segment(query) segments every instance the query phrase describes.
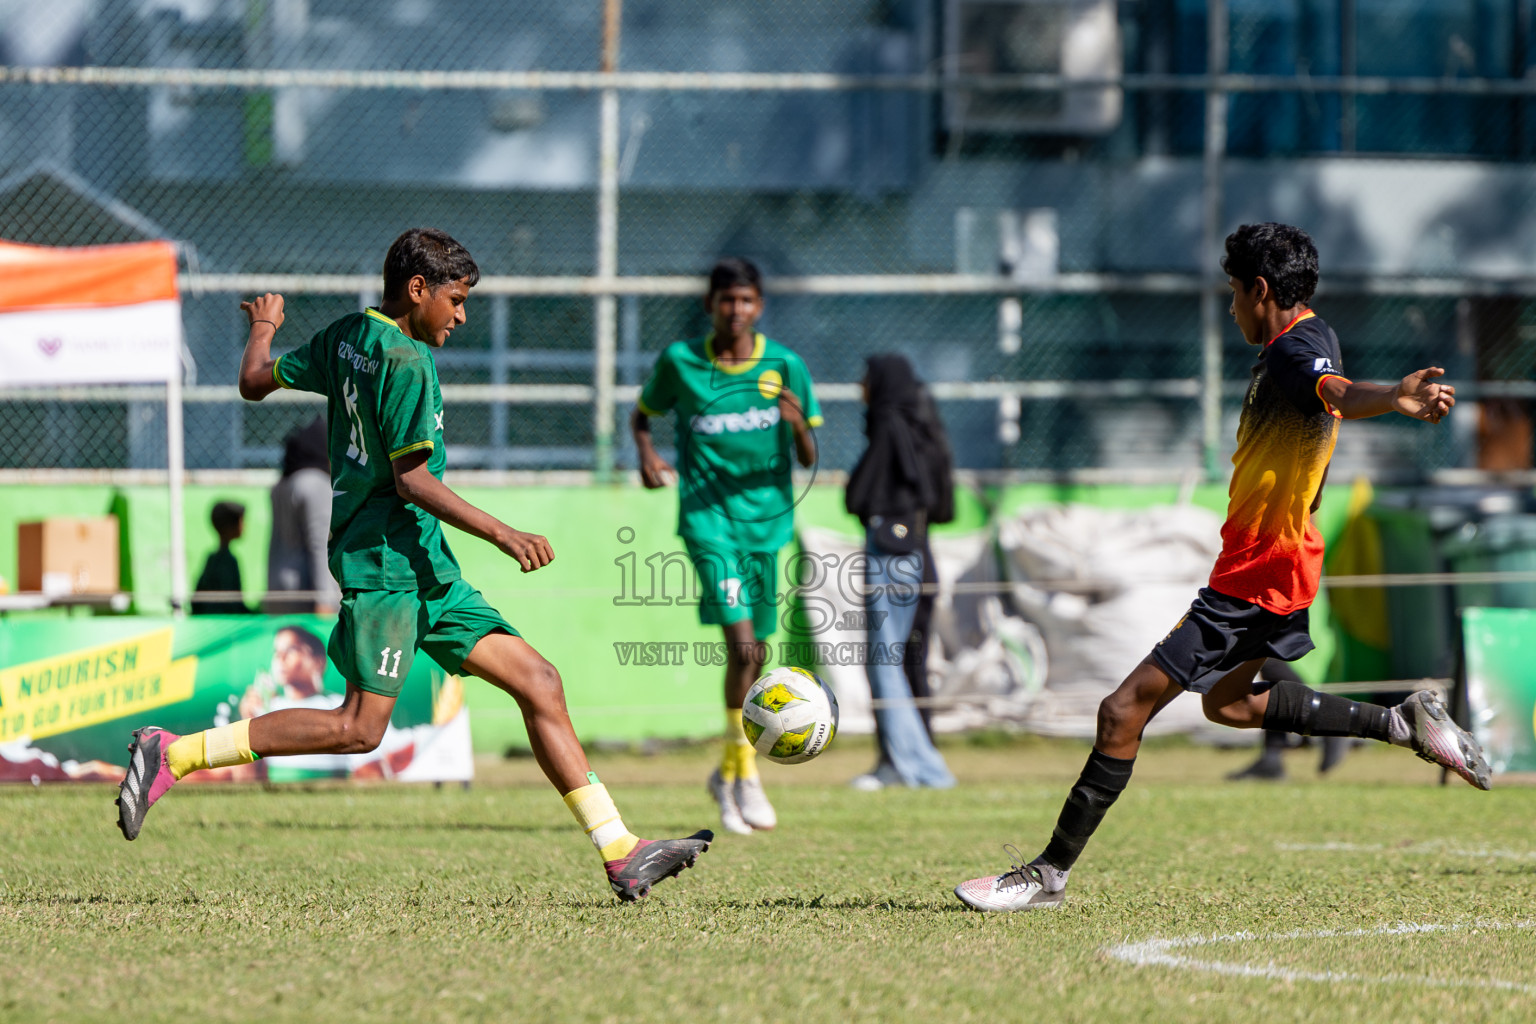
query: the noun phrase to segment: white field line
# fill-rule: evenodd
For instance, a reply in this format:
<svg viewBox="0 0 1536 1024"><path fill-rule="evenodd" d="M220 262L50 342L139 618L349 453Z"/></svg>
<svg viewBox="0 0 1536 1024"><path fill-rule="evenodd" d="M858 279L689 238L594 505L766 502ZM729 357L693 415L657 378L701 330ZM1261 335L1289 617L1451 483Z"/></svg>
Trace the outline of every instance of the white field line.
<svg viewBox="0 0 1536 1024"><path fill-rule="evenodd" d="M1288 843L1278 842L1273 845L1277 851L1290 852L1354 852L1387 853L1414 855L1439 855L1472 858L1505 859L1527 861L1536 860L1536 850L1518 850L1458 847L1438 840L1433 840L1406 846L1392 846L1376 843L1327 842L1323 843Z"/></svg>
<svg viewBox="0 0 1536 1024"><path fill-rule="evenodd" d="M1273 964L1245 964L1187 956L1175 951L1195 948L1324 939L1440 934L1472 930L1492 931L1536 928L1536 921L1525 920L1510 922L1480 920L1445 924L1407 922L1353 930L1321 929L1262 934L1250 932L1165 939L1152 939L1109 947L1104 951L1112 958L1138 966L1158 966L1230 976L1294 982L1299 981L1332 984L1400 985L1440 988L1492 989L1536 995L1536 984L1493 978L1451 978L1408 974L1363 975L1351 972L1289 968Z"/></svg>

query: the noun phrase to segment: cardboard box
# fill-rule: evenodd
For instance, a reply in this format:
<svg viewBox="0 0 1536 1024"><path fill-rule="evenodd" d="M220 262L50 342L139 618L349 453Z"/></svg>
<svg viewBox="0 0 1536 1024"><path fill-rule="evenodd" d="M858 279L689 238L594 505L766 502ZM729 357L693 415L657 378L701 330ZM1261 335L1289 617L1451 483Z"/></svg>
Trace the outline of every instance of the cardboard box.
<svg viewBox="0 0 1536 1024"><path fill-rule="evenodd" d="M112 594L119 590L119 528L116 516L87 518L57 518L18 524L18 575L17 588L19 592L41 592L53 596L73 594Z"/></svg>

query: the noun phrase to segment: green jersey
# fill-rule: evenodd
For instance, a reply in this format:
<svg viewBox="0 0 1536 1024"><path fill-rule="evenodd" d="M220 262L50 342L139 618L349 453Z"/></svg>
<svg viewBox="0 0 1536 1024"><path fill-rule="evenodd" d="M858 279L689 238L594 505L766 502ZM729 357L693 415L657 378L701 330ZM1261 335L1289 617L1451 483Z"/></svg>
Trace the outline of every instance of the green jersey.
<svg viewBox="0 0 1536 1024"><path fill-rule="evenodd" d="M809 374L801 358L788 348L758 333L751 360L723 365L715 361L712 336L673 343L662 354L638 401L641 412L656 417L675 410L680 500L678 535L703 545L755 551L777 550L792 539L794 496L791 473L795 455L792 429L781 421L777 396L785 386L797 396L809 426L820 426L822 419Z"/></svg>
<svg viewBox="0 0 1536 1024"><path fill-rule="evenodd" d="M328 445L333 491L328 565L340 588L367 590L418 590L461 579L460 567L446 544L438 519L398 496L391 462L410 452L428 450L428 471L441 480L446 462L442 425L443 405L438 377L430 347L405 335L393 320L372 308L336 320L305 345L278 358L273 377L281 386L327 396Z"/></svg>

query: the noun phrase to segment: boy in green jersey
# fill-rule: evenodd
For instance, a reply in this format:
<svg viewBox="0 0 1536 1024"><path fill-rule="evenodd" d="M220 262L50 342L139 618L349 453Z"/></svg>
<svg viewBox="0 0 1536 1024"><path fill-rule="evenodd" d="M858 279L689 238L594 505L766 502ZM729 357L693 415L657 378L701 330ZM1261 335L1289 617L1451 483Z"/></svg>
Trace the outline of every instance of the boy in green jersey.
<svg viewBox="0 0 1536 1024"><path fill-rule="evenodd" d="M129 768L119 792L119 826L130 841L138 836L147 810L176 782L195 770L241 764L272 755L369 752L378 746L418 649L452 673L472 673L503 689L519 703L536 759L599 851L614 892L625 902L642 898L655 883L692 865L714 837L707 829L681 840L645 841L629 833L605 788L591 771L569 720L560 675L465 580L440 528L444 522L493 544L531 573L554 558L548 539L516 530L463 500L444 484L443 404L433 354L465 320L464 302L480 274L469 252L442 231L415 228L398 237L386 255L381 307L342 317L306 344L273 360L269 347L283 320L283 298L272 293L242 304L251 326L238 380L242 397L257 402L282 387L326 395L333 495L328 564L344 595L327 653L348 684L342 706L333 710L289 708L184 737L151 726L134 732Z"/></svg>
<svg viewBox="0 0 1536 1024"><path fill-rule="evenodd" d="M679 488L679 530L700 583L700 621L722 626L728 654L724 688L727 722L722 763L710 776L708 789L719 805L724 828L742 834L774 828L777 818L758 777L754 751L743 733L741 709L745 695L766 661L766 640L775 630L779 601L776 583L778 551L792 539L794 499L790 455L808 468L817 460L813 429L822 422L809 374L799 355L754 330L763 308L761 274L749 261L726 258L713 267L705 303L714 329L704 338L672 343L659 358L631 420L644 486L655 489L676 481ZM678 471L655 452L648 418L675 411Z"/></svg>

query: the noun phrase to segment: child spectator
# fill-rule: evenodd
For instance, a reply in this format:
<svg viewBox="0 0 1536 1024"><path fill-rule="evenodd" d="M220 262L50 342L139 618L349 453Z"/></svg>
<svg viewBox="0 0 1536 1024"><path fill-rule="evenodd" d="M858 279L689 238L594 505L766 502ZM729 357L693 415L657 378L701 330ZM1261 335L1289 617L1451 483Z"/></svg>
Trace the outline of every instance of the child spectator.
<svg viewBox="0 0 1536 1024"><path fill-rule="evenodd" d="M245 507L237 502L224 501L216 504L211 511L211 522L220 539L219 549L210 555L196 585L195 592L231 592L238 595L242 590L240 569L229 545L243 534ZM251 611L237 598L233 599L211 600L192 600L192 613L197 615L210 614L247 614Z"/></svg>

